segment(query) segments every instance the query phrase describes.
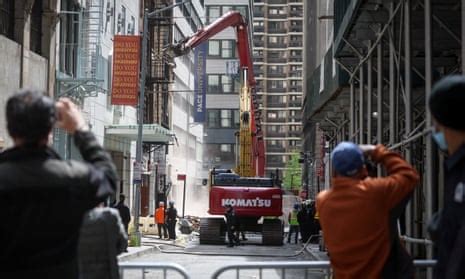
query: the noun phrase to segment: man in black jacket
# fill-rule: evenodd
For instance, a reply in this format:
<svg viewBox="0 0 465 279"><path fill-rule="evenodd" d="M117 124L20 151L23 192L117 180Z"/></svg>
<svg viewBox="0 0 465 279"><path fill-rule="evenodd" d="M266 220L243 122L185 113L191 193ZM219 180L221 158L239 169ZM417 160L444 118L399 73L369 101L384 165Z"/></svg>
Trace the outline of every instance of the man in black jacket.
<svg viewBox="0 0 465 279"><path fill-rule="evenodd" d="M166 212L166 222L168 229L169 239L171 240L175 240L176 238L176 234L177 210L174 206L174 201L170 201L169 203L169 207Z"/></svg>
<svg viewBox="0 0 465 279"><path fill-rule="evenodd" d="M124 194L120 194L118 203L115 207L118 211L122 221L123 225L125 229L126 234L128 234L128 227L131 218L130 211L129 207L125 205L124 200L125 202L125 196Z"/></svg>
<svg viewBox="0 0 465 279"><path fill-rule="evenodd" d="M76 252L79 231L84 214L113 193L115 188L116 174L115 168L109 156L98 143L95 137L88 129L82 115L74 103L65 98L56 102L36 91L23 90L9 98L6 109L7 128L15 146L0 154L0 221L0 242L3 246L0 250L0 278L78 278ZM63 161L49 145L54 125L73 135L75 145L79 150L85 162Z"/></svg>
<svg viewBox="0 0 465 279"><path fill-rule="evenodd" d="M443 208L439 216L440 221L436 223L433 238L437 245L437 258L438 262L435 269L435 278L465 278L465 156L465 124L463 112L465 107L465 77L461 75L453 75L443 79L436 84L429 99L429 106L434 122L434 130L432 135L439 149L447 155L444 166L444 193Z"/></svg>

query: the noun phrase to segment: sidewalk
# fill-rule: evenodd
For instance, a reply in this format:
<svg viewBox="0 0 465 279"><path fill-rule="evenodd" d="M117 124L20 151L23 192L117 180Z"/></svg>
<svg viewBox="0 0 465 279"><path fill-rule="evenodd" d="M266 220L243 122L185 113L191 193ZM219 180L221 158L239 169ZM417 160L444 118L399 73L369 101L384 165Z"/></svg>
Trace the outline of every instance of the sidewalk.
<svg viewBox="0 0 465 279"><path fill-rule="evenodd" d="M147 254L152 253L156 248L152 246L141 246L139 247L128 247L126 252L123 253L118 256L118 260L121 262L130 260L141 256Z"/></svg>
<svg viewBox="0 0 465 279"><path fill-rule="evenodd" d="M142 235L141 243L143 244L139 247L128 247L127 249L128 251L119 255L117 259L121 262L130 260L154 252L158 249L154 245L173 244L183 246L187 244L189 240L189 235L184 235L179 233L176 237L176 241L168 240L159 240L158 236L152 235Z"/></svg>
<svg viewBox="0 0 465 279"><path fill-rule="evenodd" d="M314 260L319 261L328 261L329 259L327 252L319 250L319 245L317 244L309 244L306 248L307 251L311 256Z"/></svg>

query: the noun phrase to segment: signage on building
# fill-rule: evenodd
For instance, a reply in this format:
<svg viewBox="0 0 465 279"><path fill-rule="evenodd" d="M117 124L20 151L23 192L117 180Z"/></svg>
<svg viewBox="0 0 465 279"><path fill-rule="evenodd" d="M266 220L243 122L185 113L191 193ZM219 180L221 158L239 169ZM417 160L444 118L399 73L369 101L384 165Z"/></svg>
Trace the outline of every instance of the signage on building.
<svg viewBox="0 0 465 279"><path fill-rule="evenodd" d="M130 35L131 36L123 35L115 35L113 44L113 71L112 86L111 105L130 105L135 106L138 102L139 80L140 51L141 41L140 36Z"/></svg>
<svg viewBox="0 0 465 279"><path fill-rule="evenodd" d="M206 74L206 63L207 43L203 43L196 47L194 53L194 62L195 72L194 79L195 77L194 94L194 122L205 122L206 110Z"/></svg>
<svg viewBox="0 0 465 279"><path fill-rule="evenodd" d="M133 177L133 183L137 184L142 182L142 164L136 161L134 162Z"/></svg>

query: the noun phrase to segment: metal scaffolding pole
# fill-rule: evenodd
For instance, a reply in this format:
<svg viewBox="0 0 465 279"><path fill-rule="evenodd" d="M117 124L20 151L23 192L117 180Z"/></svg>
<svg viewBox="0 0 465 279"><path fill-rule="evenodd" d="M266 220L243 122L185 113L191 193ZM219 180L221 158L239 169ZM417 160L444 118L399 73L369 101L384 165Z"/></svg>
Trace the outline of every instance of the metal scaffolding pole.
<svg viewBox="0 0 465 279"><path fill-rule="evenodd" d="M406 138L411 132L412 128L412 108L411 95L412 91L411 76L411 34L410 30L411 26L410 15L410 9L411 5L410 0L405 0L404 5L404 38L405 48L404 46L405 56L404 62L405 82L404 86L405 94L404 102L405 108L405 134ZM412 209L412 204L413 203L409 202L406 208L405 215L405 226L407 235L412 235L412 223L413 221L411 213ZM412 161L412 156L411 149L410 145L407 145L405 155L406 160L411 163Z"/></svg>
<svg viewBox="0 0 465 279"><path fill-rule="evenodd" d="M378 144L382 144L383 142L382 134L383 126L383 70L383 48L382 41L380 41L377 47L377 140ZM378 176L381 176L382 172L382 168L378 166Z"/></svg>
<svg viewBox="0 0 465 279"><path fill-rule="evenodd" d="M355 141L354 137L355 129L355 95L354 80L352 80L349 82L350 86L350 108L349 115L350 119L349 132L349 140L354 141Z"/></svg>
<svg viewBox="0 0 465 279"><path fill-rule="evenodd" d="M428 100L431 93L432 85L432 37L431 14L431 0L425 0L424 4L425 40L425 87L426 101L425 105L426 109L426 127L430 127L432 123L431 115L428 106ZM432 140L430 136L425 136L426 148L426 158L424 178L425 182L425 191L426 195L425 200L426 213L423 220L430 220L432 213L432 197L433 179ZM427 246L427 258L432 258L432 248ZM432 278L431 270L428 270L427 278ZM423 226L426 233L426 225ZM423 223L427 225L427 222Z"/></svg>
<svg viewBox="0 0 465 279"><path fill-rule="evenodd" d="M367 137L366 142L367 144L371 144L372 140L372 90L373 86L372 77L372 56L371 54L368 58L367 63L367 109L366 113L367 119ZM371 48L371 42L369 42L369 48Z"/></svg>
<svg viewBox="0 0 465 279"><path fill-rule="evenodd" d="M465 0L462 0L461 3L461 34L462 42L465 42ZM465 44L461 44L461 52L462 70L462 74L464 74L465 72Z"/></svg>
<svg viewBox="0 0 465 279"><path fill-rule="evenodd" d="M395 47L394 43L393 32L390 32L389 39L389 144L391 145L395 143L395 85L395 60L394 62L395 56ZM391 17L394 12L394 3L389 3L389 10ZM393 29L393 26L388 27Z"/></svg>
<svg viewBox="0 0 465 279"><path fill-rule="evenodd" d="M362 63L359 70L360 81L359 92L359 128L358 126L359 132L359 142L360 144L364 143L364 92L364 66Z"/></svg>

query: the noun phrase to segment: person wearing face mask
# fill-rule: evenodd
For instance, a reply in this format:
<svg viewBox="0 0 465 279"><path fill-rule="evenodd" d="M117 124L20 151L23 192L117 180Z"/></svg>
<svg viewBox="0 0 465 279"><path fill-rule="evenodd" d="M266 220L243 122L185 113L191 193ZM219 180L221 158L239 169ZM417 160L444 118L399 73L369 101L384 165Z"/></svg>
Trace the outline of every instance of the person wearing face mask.
<svg viewBox="0 0 465 279"><path fill-rule="evenodd" d="M465 278L465 172L465 117L464 113L465 103L465 77L460 75L452 75L442 79L434 86L429 101L429 106L433 119L434 129L432 136L439 149L445 153L446 157L444 165L444 185L443 208L437 216L434 227L431 223L429 228L437 249L437 264L435 268L435 278Z"/></svg>

